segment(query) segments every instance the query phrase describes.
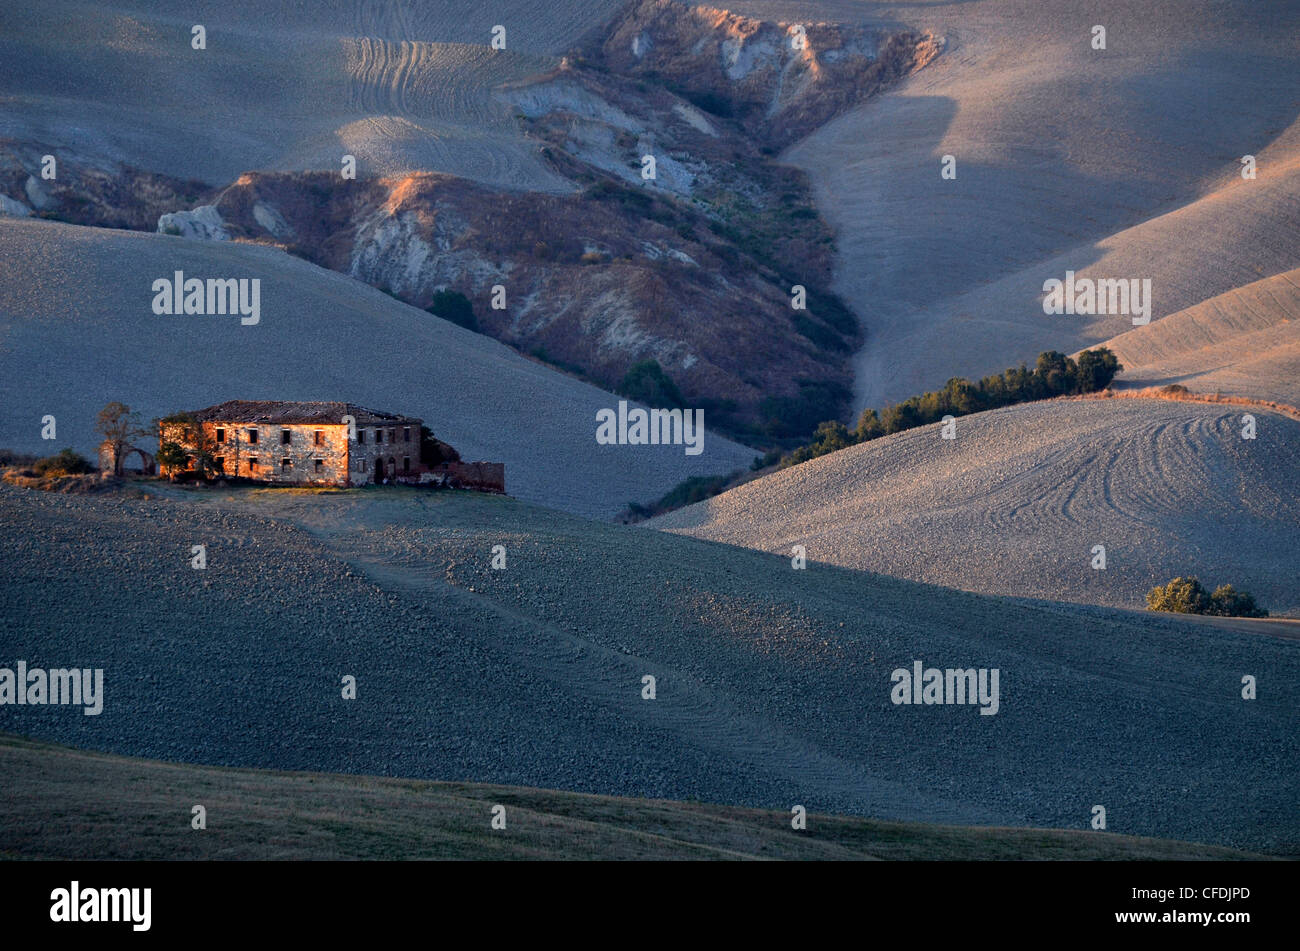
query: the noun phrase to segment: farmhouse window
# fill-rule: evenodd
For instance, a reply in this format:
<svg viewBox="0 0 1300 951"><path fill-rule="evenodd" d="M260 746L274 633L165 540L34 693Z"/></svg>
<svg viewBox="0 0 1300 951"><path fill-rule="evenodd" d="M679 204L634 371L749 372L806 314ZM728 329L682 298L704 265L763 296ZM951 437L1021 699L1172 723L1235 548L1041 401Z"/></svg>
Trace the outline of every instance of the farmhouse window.
<svg viewBox="0 0 1300 951"><path fill-rule="evenodd" d="M314 430L314 445L319 446L324 445L323 432L322 430Z"/></svg>
<svg viewBox="0 0 1300 951"><path fill-rule="evenodd" d="M282 472L287 472L292 470L292 460L288 458L283 458L281 464Z"/></svg>
<svg viewBox="0 0 1300 951"><path fill-rule="evenodd" d="M281 445L291 445L291 429L282 429L281 436Z"/></svg>
<svg viewBox="0 0 1300 951"><path fill-rule="evenodd" d="M403 442L411 442L411 432L410 427L403 427Z"/></svg>
<svg viewBox="0 0 1300 951"><path fill-rule="evenodd" d="M403 471L409 473L410 469L410 460L409 456L403 458Z"/></svg>
<svg viewBox="0 0 1300 951"><path fill-rule="evenodd" d="M215 429L216 437L216 443L225 443L226 439L226 429L219 427Z"/></svg>
<svg viewBox="0 0 1300 951"><path fill-rule="evenodd" d="M314 466L317 473L323 472L324 466L324 460L319 458L314 460Z"/></svg>
<svg viewBox="0 0 1300 951"><path fill-rule="evenodd" d="M254 445L258 443L259 431L255 428L250 428L248 431L248 439L249 443Z"/></svg>

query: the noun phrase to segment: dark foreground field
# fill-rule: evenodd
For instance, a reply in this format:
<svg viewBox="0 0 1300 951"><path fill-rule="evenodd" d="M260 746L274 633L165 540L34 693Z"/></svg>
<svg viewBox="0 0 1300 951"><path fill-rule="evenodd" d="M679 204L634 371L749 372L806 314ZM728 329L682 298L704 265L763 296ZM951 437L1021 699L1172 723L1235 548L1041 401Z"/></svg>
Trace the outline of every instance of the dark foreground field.
<svg viewBox="0 0 1300 951"><path fill-rule="evenodd" d="M17 859L670 859L719 860L760 859L821 860L926 859L1232 860L1267 857L1213 846L1095 832L930 825L812 814L804 831L792 831L787 813L699 803L610 797L519 787L398 780L378 777L246 770L166 763L85 752L6 735L0 736L0 770L7 782L0 813L0 858ZM207 830L190 829L191 809L197 803L207 809ZM506 829L490 829L491 808L506 806Z"/></svg>
<svg viewBox="0 0 1300 951"><path fill-rule="evenodd" d="M1125 611L976 595L819 563L794 571L788 558L640 528L597 523L501 497L386 489L318 493L289 490L182 490L152 483L145 499L118 492L76 497L0 485L0 666L103 668L103 713L92 717L70 707L0 705L0 731L83 749L178 763L496 784L635 798L724 803L784 817L796 802L817 813L964 826L1088 829L1094 806L1105 806L1108 832L1192 841L1277 855L1300 852L1295 712L1300 700L1300 642ZM890 672L914 664L1000 669L999 712L986 717L975 705L894 705ZM1242 699L1241 679L1257 677L1258 700ZM191 568L191 549L206 545L206 569ZM356 699L341 697L344 676L356 677ZM504 571L490 567L497 545L507 552ZM642 699L645 676L656 677L656 697Z"/></svg>

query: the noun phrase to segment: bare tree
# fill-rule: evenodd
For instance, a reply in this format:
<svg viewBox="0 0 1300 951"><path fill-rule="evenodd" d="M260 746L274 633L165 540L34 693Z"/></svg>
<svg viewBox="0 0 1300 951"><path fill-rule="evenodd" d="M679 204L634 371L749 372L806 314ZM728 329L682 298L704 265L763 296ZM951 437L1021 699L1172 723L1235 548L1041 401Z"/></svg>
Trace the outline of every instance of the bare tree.
<svg viewBox="0 0 1300 951"><path fill-rule="evenodd" d="M114 475L119 477L123 474L125 458L136 447L131 444L133 440L150 435L150 431L142 427L137 413L132 412L130 407L120 402L115 401L109 403L98 413L96 427L98 432L105 437L100 449L111 453Z"/></svg>

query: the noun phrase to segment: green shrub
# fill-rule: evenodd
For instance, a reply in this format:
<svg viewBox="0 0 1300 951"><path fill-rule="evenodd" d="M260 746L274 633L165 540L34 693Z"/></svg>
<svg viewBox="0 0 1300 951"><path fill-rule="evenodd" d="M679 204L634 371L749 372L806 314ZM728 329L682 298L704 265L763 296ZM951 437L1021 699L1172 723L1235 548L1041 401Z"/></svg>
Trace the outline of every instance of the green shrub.
<svg viewBox="0 0 1300 951"><path fill-rule="evenodd" d="M644 505L629 501L627 514L635 520L646 519L713 497L727 490L741 474L738 470L728 475L690 477L677 485L657 501L649 505Z"/></svg>
<svg viewBox="0 0 1300 951"><path fill-rule="evenodd" d="M1083 393L1100 391L1109 385L1120 368L1118 360L1113 353L1106 348L1100 348L1096 350L1086 350L1080 354L1076 370L1077 390Z"/></svg>
<svg viewBox="0 0 1300 951"><path fill-rule="evenodd" d="M620 394L655 408L685 408L685 401L677 386L654 359L647 359L630 366L618 388Z"/></svg>
<svg viewBox="0 0 1300 951"><path fill-rule="evenodd" d="M885 435L885 430L875 409L869 408L863 411L859 418L855 432L856 442L862 442L868 441Z"/></svg>
<svg viewBox="0 0 1300 951"><path fill-rule="evenodd" d="M43 476L79 475L93 472L94 468L90 462L70 448L66 448L55 454L36 461L33 467L38 475Z"/></svg>
<svg viewBox="0 0 1300 951"><path fill-rule="evenodd" d="M1212 594L1206 591L1196 577L1178 577L1163 586L1155 586L1146 596L1148 610L1230 617L1268 617L1268 612L1258 607L1250 593L1238 592L1230 585L1219 585Z"/></svg>
<svg viewBox="0 0 1300 951"><path fill-rule="evenodd" d="M1211 614L1228 617L1267 617L1269 612L1257 606L1253 596L1246 592L1238 592L1230 585L1219 585L1211 595Z"/></svg>
<svg viewBox="0 0 1300 951"><path fill-rule="evenodd" d="M174 441L163 441L160 446L156 458L159 466L166 469L173 470L173 474L184 469L188 465L190 457L188 452L178 443Z"/></svg>
<svg viewBox="0 0 1300 951"><path fill-rule="evenodd" d="M28 454L20 453L15 450L9 449L0 449L0 466L25 467L29 467L33 465L37 462L37 457Z"/></svg>
<svg viewBox="0 0 1300 951"><path fill-rule="evenodd" d="M760 402L759 410L764 420L764 429L767 435L778 439L806 437L807 433L814 431L821 421L835 418L850 397L848 389L840 384L824 381L800 380L796 382L799 388L797 396L764 397Z"/></svg>
<svg viewBox="0 0 1300 951"><path fill-rule="evenodd" d="M1187 578L1179 577L1172 580L1165 585L1153 587L1146 596L1148 610L1178 613L1206 614L1210 605L1210 597L1196 577Z"/></svg>
<svg viewBox="0 0 1300 951"><path fill-rule="evenodd" d="M434 315L452 322L466 329L477 332L479 327L471 302L465 295L455 291L445 290L434 293L432 302L427 310Z"/></svg>

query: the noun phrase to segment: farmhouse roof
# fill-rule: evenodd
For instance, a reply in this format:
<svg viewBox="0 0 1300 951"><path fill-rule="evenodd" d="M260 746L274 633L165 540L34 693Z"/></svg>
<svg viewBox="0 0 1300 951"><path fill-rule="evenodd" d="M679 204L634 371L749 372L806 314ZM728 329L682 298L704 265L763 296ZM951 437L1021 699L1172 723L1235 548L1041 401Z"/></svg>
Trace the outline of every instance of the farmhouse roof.
<svg viewBox="0 0 1300 951"><path fill-rule="evenodd" d="M265 423L304 423L341 424L343 415L351 415L357 420L399 421L416 419L416 417L404 416L372 410L352 403L332 401L311 402L299 401L231 400L196 411L192 414L198 422Z"/></svg>

